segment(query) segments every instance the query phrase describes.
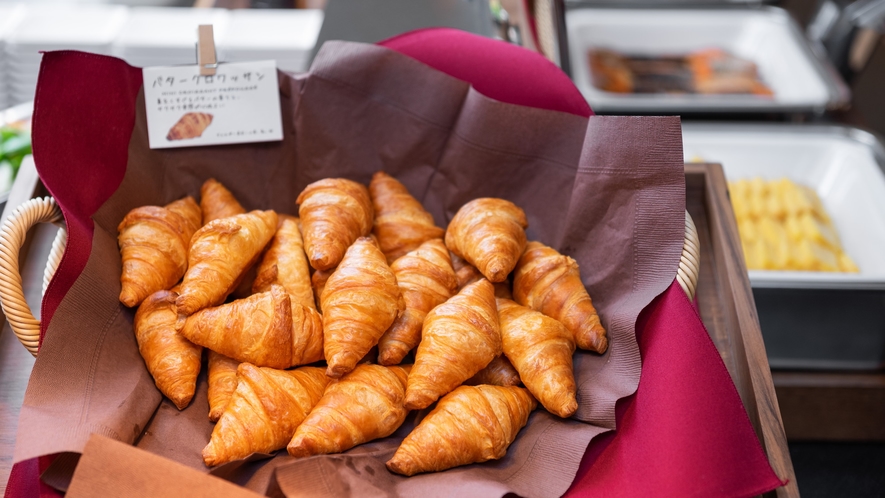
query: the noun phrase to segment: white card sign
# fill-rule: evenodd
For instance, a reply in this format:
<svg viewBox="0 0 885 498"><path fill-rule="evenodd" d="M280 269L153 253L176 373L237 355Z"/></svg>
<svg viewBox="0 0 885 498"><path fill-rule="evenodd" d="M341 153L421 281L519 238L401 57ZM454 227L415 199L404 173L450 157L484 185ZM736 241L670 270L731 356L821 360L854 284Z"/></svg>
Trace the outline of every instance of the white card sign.
<svg viewBox="0 0 885 498"><path fill-rule="evenodd" d="M276 65L275 60L250 62L218 64L215 76L201 76L197 65L183 66L149 67L142 69L150 149L258 142L277 141L282 139L282 126Z"/></svg>

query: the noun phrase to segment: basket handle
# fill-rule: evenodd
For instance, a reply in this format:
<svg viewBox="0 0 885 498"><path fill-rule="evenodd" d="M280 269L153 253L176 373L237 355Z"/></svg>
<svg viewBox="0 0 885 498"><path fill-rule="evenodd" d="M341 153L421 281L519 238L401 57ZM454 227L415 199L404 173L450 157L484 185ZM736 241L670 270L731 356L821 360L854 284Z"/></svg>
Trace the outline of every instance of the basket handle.
<svg viewBox="0 0 885 498"><path fill-rule="evenodd" d="M692 218L686 210L685 227L685 240L676 278L678 282L690 300L693 300L696 292L699 275L700 265L700 247L698 233Z"/></svg>
<svg viewBox="0 0 885 498"><path fill-rule="evenodd" d="M0 229L0 303L14 333L31 354L36 356L39 345L40 331L40 321L34 317L25 299L19 265L19 253L26 239L29 229L39 223L50 223L59 224L63 223L63 214L54 199L50 197L32 199L17 207L5 221ZM44 276L43 288L44 292L63 255L67 239L65 227L62 227L55 239Z"/></svg>

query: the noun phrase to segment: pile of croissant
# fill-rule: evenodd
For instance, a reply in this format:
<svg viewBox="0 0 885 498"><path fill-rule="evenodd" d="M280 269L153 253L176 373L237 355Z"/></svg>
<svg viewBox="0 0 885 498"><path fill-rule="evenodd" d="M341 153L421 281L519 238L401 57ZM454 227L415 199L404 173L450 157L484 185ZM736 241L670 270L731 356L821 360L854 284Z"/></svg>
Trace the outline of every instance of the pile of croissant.
<svg viewBox="0 0 885 498"><path fill-rule="evenodd" d="M202 454L206 466L214 466L260 452L269 453L285 447L293 457L341 452L365 442L391 435L404 421L408 412L436 405L408 435L387 465L391 471L408 476L502 457L538 403L560 417L570 417L577 409L572 357L576 347L603 354L609 342L574 260L538 242L526 242L526 214L509 200L481 197L462 206L445 231L397 179L379 171L368 186L342 178L323 179L307 186L297 199L299 219L269 210L247 212L223 185L211 178L202 186L200 204L189 196L163 207L145 206L130 211L118 226L122 265L120 302L137 308L133 324L140 352L160 391L181 410L192 401L205 347L208 351L210 420L218 421Z"/></svg>

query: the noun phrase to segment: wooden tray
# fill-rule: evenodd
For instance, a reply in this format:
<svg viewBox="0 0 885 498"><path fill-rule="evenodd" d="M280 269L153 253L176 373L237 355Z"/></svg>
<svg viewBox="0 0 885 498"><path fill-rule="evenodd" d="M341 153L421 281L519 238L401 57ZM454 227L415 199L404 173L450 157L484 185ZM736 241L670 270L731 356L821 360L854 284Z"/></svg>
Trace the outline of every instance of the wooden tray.
<svg viewBox="0 0 885 498"><path fill-rule="evenodd" d="M727 198L725 178L721 166L713 164L686 164L686 207L693 218L699 234L701 249L701 268L697 296L701 316L738 390L749 417L777 475L790 481L788 485L776 490L770 496L799 496L798 491L752 296L742 256L733 214ZM21 402L27 382L27 376L33 361L6 325L0 337L0 358L16 357L18 361L0 361L0 412L8 413L0 430L0 489L5 488L11 467L11 456ZM30 248L22 253L22 266L26 289L34 293L38 303L43 268L54 234L33 233ZM22 168L4 214L30 198L47 194L31 164Z"/></svg>

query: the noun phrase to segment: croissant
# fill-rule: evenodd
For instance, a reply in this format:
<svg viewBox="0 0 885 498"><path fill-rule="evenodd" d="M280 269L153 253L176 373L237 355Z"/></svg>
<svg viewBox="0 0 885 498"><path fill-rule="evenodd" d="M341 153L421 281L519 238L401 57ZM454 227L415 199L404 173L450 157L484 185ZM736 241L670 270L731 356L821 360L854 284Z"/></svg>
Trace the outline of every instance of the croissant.
<svg viewBox="0 0 885 498"><path fill-rule="evenodd" d="M198 113L190 112L183 115L168 132L166 138L168 141L172 141L196 138L200 137L205 130L211 123L214 115L206 113Z"/></svg>
<svg viewBox="0 0 885 498"><path fill-rule="evenodd" d="M219 419L235 390L237 385L237 368L240 362L210 350L208 353L208 398L210 410L209 415L210 421L215 422Z"/></svg>
<svg viewBox="0 0 885 498"><path fill-rule="evenodd" d="M504 352L513 364L526 387L548 411L562 418L570 417L578 409L572 359L575 348L574 336L558 321L507 299L497 299Z"/></svg>
<svg viewBox="0 0 885 498"><path fill-rule="evenodd" d="M402 183L384 172L379 171L373 175L369 189L375 213L374 225L372 231L377 238L381 249L385 255L389 264L393 263L396 259L417 248L427 240L443 237L445 231L435 225L432 215L425 210L419 201L413 197Z"/></svg>
<svg viewBox="0 0 885 498"><path fill-rule="evenodd" d="M236 287L243 273L256 262L261 252L274 235L278 217L274 211L253 211L248 213L215 220L205 225L192 236L188 260L189 266L181 284L180 295L176 303L181 313L188 315L207 307L220 304Z"/></svg>
<svg viewBox="0 0 885 498"><path fill-rule="evenodd" d="M343 452L360 444L391 435L402 425L408 412L403 406L403 402L409 366L397 366L387 367L369 364L361 364L337 381L332 381L327 387L322 397L304 421L299 425L287 447L288 453L294 457L304 457L313 455Z"/></svg>
<svg viewBox="0 0 885 498"><path fill-rule="evenodd" d="M540 312L559 321L574 334L576 344L578 348L604 353L609 345L606 333L590 297L581 280L577 262L572 258L562 255L555 250L538 242L533 241L528 244L525 252L520 259L515 272L513 290L514 300L518 303Z"/></svg>
<svg viewBox="0 0 885 498"><path fill-rule="evenodd" d="M223 218L246 213L245 209L237 200L232 193L219 182L212 177L204 182L201 188L201 197L200 206L202 213L202 223L206 224L217 219Z"/></svg>
<svg viewBox="0 0 885 498"><path fill-rule="evenodd" d="M311 282L318 311L322 312L321 299L324 288L329 277L333 274L335 269L334 268L327 270L316 270L311 277Z"/></svg>
<svg viewBox="0 0 885 498"><path fill-rule="evenodd" d="M421 342L418 346L414 365L409 375L405 405L408 409L423 409L470 378L485 367L496 357L502 353L502 344L493 286L488 280L483 279L462 289L459 293L429 312L424 321Z"/></svg>
<svg viewBox="0 0 885 498"><path fill-rule="evenodd" d="M139 349L148 369L155 381L157 388L181 410L189 404L195 392L197 377L200 371L202 347L189 341L176 331L177 313L175 305L176 292L161 290L148 297L137 310L134 319L134 330Z"/></svg>
<svg viewBox="0 0 885 498"><path fill-rule="evenodd" d="M304 367L288 371L257 367L248 363L241 363L237 370L238 383L227 407L213 430L208 444L202 451L204 463L210 467L242 458L256 452L269 453L285 447L299 425L322 396L328 380L321 368Z"/></svg>
<svg viewBox="0 0 885 498"><path fill-rule="evenodd" d="M471 283L483 278L483 275L473 266L468 263L462 258L450 252L450 256L453 268L455 271L458 282L458 286L459 290Z"/></svg>
<svg viewBox="0 0 885 498"><path fill-rule="evenodd" d="M338 265L347 249L358 237L368 235L372 228L374 213L368 190L364 185L346 179L331 178L317 181L307 186L297 199L302 226L305 251L311 266L318 270L326 270Z"/></svg>
<svg viewBox="0 0 885 498"><path fill-rule="evenodd" d="M494 359L491 363L468 380L463 383L466 385L480 385L484 384L504 386L518 386L521 382L519 374L508 359L502 354Z"/></svg>
<svg viewBox="0 0 885 498"><path fill-rule="evenodd" d="M278 228L258 268L258 274L252 288L253 292L260 292L268 290L271 284L276 283L283 285L293 302L316 310L309 267L304 251L302 238L297 223L299 219L286 215L280 215Z"/></svg>
<svg viewBox="0 0 885 498"><path fill-rule="evenodd" d="M445 237L445 243L450 250L474 266L487 278L492 282L502 282L513 269L522 253L526 243L525 229L529 225L522 209L509 201L493 198L480 198L469 202L460 208L449 224Z"/></svg>
<svg viewBox="0 0 885 498"><path fill-rule="evenodd" d="M526 389L517 387L484 385L480 386L461 386L441 399L438 404L403 441L393 456L386 464L389 471L408 476L423 472L439 471L462 465L502 458L522 427L526 425L529 415L537 407L537 402Z"/></svg>
<svg viewBox="0 0 885 498"><path fill-rule="evenodd" d="M123 218L118 227L118 241L121 252L122 266L120 301L128 307L134 307L155 292L169 289L177 283L188 268L188 249L191 238L199 226L200 211L193 198L187 197L165 207L145 206L133 209Z"/></svg>
<svg viewBox="0 0 885 498"><path fill-rule="evenodd" d="M449 260L448 252L441 239L432 239L425 242L417 249L399 258L391 265L404 299L406 308L404 313L396 319L379 341L379 362L383 365L391 365L400 363L407 353L417 346L421 339L421 331L425 316L431 309L447 300L457 292L457 281Z"/></svg>
<svg viewBox="0 0 885 498"><path fill-rule="evenodd" d="M324 350L328 366L327 375L337 378L352 370L360 359L364 357L406 307L397 284L396 278L376 244L369 237L361 237L350 246L334 273L329 277L322 294Z"/></svg>

